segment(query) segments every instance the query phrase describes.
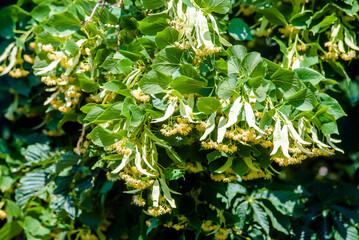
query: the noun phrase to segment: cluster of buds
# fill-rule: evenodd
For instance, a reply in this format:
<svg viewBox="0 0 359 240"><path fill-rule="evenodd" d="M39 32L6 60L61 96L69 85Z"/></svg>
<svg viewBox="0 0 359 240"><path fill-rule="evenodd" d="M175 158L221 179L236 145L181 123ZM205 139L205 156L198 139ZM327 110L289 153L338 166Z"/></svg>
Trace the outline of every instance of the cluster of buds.
<svg viewBox="0 0 359 240"><path fill-rule="evenodd" d="M171 136L177 134L177 133L183 135L183 136L187 136L192 130L193 126L194 128L193 124L190 124L188 120L179 118L177 118L177 123L174 124L173 127L165 124L162 125L161 133L165 136Z"/></svg>
<svg viewBox="0 0 359 240"><path fill-rule="evenodd" d="M186 226L187 228L188 223L184 224L174 224L170 222L168 223L163 225L164 227L171 228L175 229L176 231L183 230Z"/></svg>
<svg viewBox="0 0 359 240"><path fill-rule="evenodd" d="M235 141L251 142L255 143L259 143L264 140L262 139L257 139L256 140L257 136L254 130L248 130L237 128L236 130L232 131L228 131L225 133L225 137L228 138L229 138Z"/></svg>
<svg viewBox="0 0 359 240"><path fill-rule="evenodd" d="M42 82L48 86L65 85L69 83L74 81L74 78L63 73L62 73L60 78L55 78L48 76L43 76L41 79Z"/></svg>
<svg viewBox="0 0 359 240"><path fill-rule="evenodd" d="M195 127L197 131L204 132L206 130L207 124L205 122L201 121L200 120L199 125L198 123Z"/></svg>
<svg viewBox="0 0 359 240"><path fill-rule="evenodd" d="M186 171L190 173L198 173L202 171L194 164L196 163L188 162L185 167L186 167Z"/></svg>
<svg viewBox="0 0 359 240"><path fill-rule="evenodd" d="M225 174L210 174L210 178L214 181L219 182L225 182L227 183L232 182L237 180L238 178L234 171L230 168L223 173Z"/></svg>
<svg viewBox="0 0 359 240"><path fill-rule="evenodd" d="M41 79L42 82L48 86L53 86L57 85L57 83L56 78L53 78L49 76L43 76Z"/></svg>
<svg viewBox="0 0 359 240"><path fill-rule="evenodd" d="M342 21L345 22L355 21L357 18L354 16L353 16L346 15L342 17Z"/></svg>
<svg viewBox="0 0 359 240"><path fill-rule="evenodd" d="M157 207L150 206L147 210L147 213L152 216L156 217L167 213L171 211L172 210L171 207L165 204L163 206L162 204Z"/></svg>
<svg viewBox="0 0 359 240"><path fill-rule="evenodd" d="M218 225L212 221L211 220L207 220L203 222L201 226L201 229L206 232L211 232L218 228Z"/></svg>
<svg viewBox="0 0 359 240"><path fill-rule="evenodd" d="M297 45L297 51L300 51L305 52L308 48L310 46L303 44L299 45Z"/></svg>
<svg viewBox="0 0 359 240"><path fill-rule="evenodd" d="M198 48L196 50L196 52L195 50L197 56L204 57L208 56L214 53L220 52L222 49L221 47L209 46L205 46L202 50Z"/></svg>
<svg viewBox="0 0 359 240"><path fill-rule="evenodd" d="M4 220L7 216L7 214L4 210L0 209L0 220Z"/></svg>
<svg viewBox="0 0 359 240"><path fill-rule="evenodd" d="M188 219L183 215L179 216L181 217L177 217L178 219L178 223L174 224L173 222L169 222L163 225L164 227L171 228L175 229L177 231L182 230L188 226Z"/></svg>
<svg viewBox="0 0 359 240"><path fill-rule="evenodd" d="M44 129L42 132L46 135L52 137L56 137L61 136L65 133L63 133L57 130L48 130Z"/></svg>
<svg viewBox="0 0 359 240"><path fill-rule="evenodd" d="M91 66L88 64L86 64L82 62L80 64L81 69L87 72L91 70Z"/></svg>
<svg viewBox="0 0 359 240"><path fill-rule="evenodd" d="M327 157L332 156L330 155L334 154L335 150L333 149L326 149L314 148L311 150L312 154L308 156L312 157L316 157L320 156Z"/></svg>
<svg viewBox="0 0 359 240"><path fill-rule="evenodd" d="M293 26L289 25L286 25L285 28L279 28L278 31L286 36L288 36L293 33L294 34L298 33L299 31L299 29L297 29Z"/></svg>
<svg viewBox="0 0 359 240"><path fill-rule="evenodd" d="M34 42L30 42L29 45L29 46L33 51L36 47L36 43Z"/></svg>
<svg viewBox="0 0 359 240"><path fill-rule="evenodd" d="M127 185L128 185L135 189L146 189L150 187L154 184L154 180L145 181L140 179L134 178L132 175L121 172L119 175L121 179L125 181Z"/></svg>
<svg viewBox="0 0 359 240"><path fill-rule="evenodd" d="M230 146L222 143L218 144L218 143L211 140L208 142L202 142L202 146L206 149L216 149L216 150L228 153L233 153L237 151L237 146L234 145Z"/></svg>
<svg viewBox="0 0 359 240"><path fill-rule="evenodd" d="M42 45L41 48L43 51L48 52L53 52L54 50L53 46L50 44L46 44L48 45Z"/></svg>
<svg viewBox="0 0 359 240"><path fill-rule="evenodd" d="M245 16L249 16L253 13L254 9L254 6L242 3L241 5L240 3L240 7L241 13Z"/></svg>
<svg viewBox="0 0 359 240"><path fill-rule="evenodd" d="M282 156L273 158L273 160L281 166L286 166L294 164L298 164L300 163L308 157L305 155L299 154L301 155L299 155L295 157L289 158Z"/></svg>
<svg viewBox="0 0 359 240"><path fill-rule="evenodd" d="M115 150L118 154L122 154L129 155L132 153L132 150L128 148L125 147L126 143L126 141L122 140L119 141L107 147L107 149L111 151Z"/></svg>
<svg viewBox="0 0 359 240"><path fill-rule="evenodd" d="M167 19L166 21L168 25L172 26L172 27L178 31L182 29L185 29L186 28L186 24L183 23L178 20L171 20Z"/></svg>
<svg viewBox="0 0 359 240"><path fill-rule="evenodd" d="M231 229L220 228L216 233L214 236L214 239L219 240L225 240L227 239L229 234L233 232L232 231Z"/></svg>
<svg viewBox="0 0 359 240"><path fill-rule="evenodd" d="M34 59L29 55L25 54L23 56L24 61L29 62L27 63L33 64L34 63Z"/></svg>
<svg viewBox="0 0 359 240"><path fill-rule="evenodd" d="M105 26L109 28L112 28L110 27L115 28L119 28L119 25L115 25L106 23Z"/></svg>
<svg viewBox="0 0 359 240"><path fill-rule="evenodd" d="M30 72L23 69L16 68L9 72L9 75L14 78L26 77L29 73ZM1 68L0 71L1 73Z"/></svg>
<svg viewBox="0 0 359 240"><path fill-rule="evenodd" d="M270 179L272 177L270 173L266 173L262 171L257 171L249 170L249 173L247 175L243 176L242 175L242 180L247 181L247 180L260 179L258 178Z"/></svg>
<svg viewBox="0 0 359 240"><path fill-rule="evenodd" d="M348 51L347 53L343 53L339 56L345 61L349 61L356 57L356 52L353 50Z"/></svg>
<svg viewBox="0 0 359 240"><path fill-rule="evenodd" d="M175 44L179 49L184 50L190 48L191 46L189 41L186 41L181 44L179 42L175 42Z"/></svg>
<svg viewBox="0 0 359 240"><path fill-rule="evenodd" d="M66 69L71 67L73 63L72 64L72 59L67 58L66 56L62 56L61 59L60 64L63 68L67 68Z"/></svg>
<svg viewBox="0 0 359 240"><path fill-rule="evenodd" d="M132 91L131 90L131 95L137 100L141 102L146 103L150 101L150 96L143 93L141 89L139 88L137 89L136 89Z"/></svg>
<svg viewBox="0 0 359 240"><path fill-rule="evenodd" d="M86 55L89 56L90 54L90 50L91 52L90 48L87 48L87 47L83 49L82 48L81 53L82 55Z"/></svg>
<svg viewBox="0 0 359 240"><path fill-rule="evenodd" d="M257 28L256 31L255 35L258 37L267 37L272 33L272 29L270 28L266 29L262 31L261 32L259 28Z"/></svg>
<svg viewBox="0 0 359 240"><path fill-rule="evenodd" d="M141 195L135 195L132 197L132 201L131 203L138 206L142 207L146 205L146 203L145 199L142 198Z"/></svg>

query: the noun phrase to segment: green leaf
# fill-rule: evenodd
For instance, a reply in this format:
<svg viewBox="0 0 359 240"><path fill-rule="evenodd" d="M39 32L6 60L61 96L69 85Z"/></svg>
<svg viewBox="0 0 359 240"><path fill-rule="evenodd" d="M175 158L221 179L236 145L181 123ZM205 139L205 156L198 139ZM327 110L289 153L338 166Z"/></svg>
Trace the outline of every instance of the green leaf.
<svg viewBox="0 0 359 240"><path fill-rule="evenodd" d="M13 31L15 28L15 23L13 19L4 11L1 11L0 14L0 20L2 24L0 26L0 35L1 37L6 39L10 39L15 35Z"/></svg>
<svg viewBox="0 0 359 240"><path fill-rule="evenodd" d="M75 41L71 39L67 39L67 40L63 48L63 50L69 51L72 56L75 56L78 52L79 48Z"/></svg>
<svg viewBox="0 0 359 240"><path fill-rule="evenodd" d="M296 14L289 20L290 22L295 28L300 29L307 29L307 26L306 21L308 21L313 14L312 11L308 10L306 10L302 12Z"/></svg>
<svg viewBox="0 0 359 240"><path fill-rule="evenodd" d="M324 80L324 78L321 74L314 70L309 68L305 68L301 67L303 68L298 68L294 70L293 71L297 73L300 80L304 82L309 82L314 85L318 84L319 82Z"/></svg>
<svg viewBox="0 0 359 240"><path fill-rule="evenodd" d="M20 183L18 187L16 188L15 193L15 199L17 204L21 207L25 205L29 200L31 197L38 196L43 193L46 189L46 185L49 181L49 172L45 169L38 169L31 172L28 172L25 176L20 179Z"/></svg>
<svg viewBox="0 0 359 240"><path fill-rule="evenodd" d="M60 172L65 169L65 168L70 167L76 164L79 160L79 156L74 154L75 153L70 152L66 152L66 153L62 155L56 163L55 167L56 171L56 172Z"/></svg>
<svg viewBox="0 0 359 240"><path fill-rule="evenodd" d="M264 204L260 203L258 204L263 208L270 219L272 224L271 224L273 228L287 235L289 234L290 222L289 216L286 216L279 213L272 207L268 207Z"/></svg>
<svg viewBox="0 0 359 240"><path fill-rule="evenodd" d="M222 173L224 172L232 166L233 158L234 157L228 157L228 158L224 165L223 165L219 168L214 171L217 173Z"/></svg>
<svg viewBox="0 0 359 240"><path fill-rule="evenodd" d="M207 82L205 81L198 80L191 78L182 75L182 76L177 77L173 80L171 81L170 86L182 94L196 93L207 85Z"/></svg>
<svg viewBox="0 0 359 240"><path fill-rule="evenodd" d="M25 151L22 152L22 153L25 157L27 161L35 163L44 162L45 162L52 159L56 156L57 152L52 150L49 146L49 145L37 143L36 144L28 146Z"/></svg>
<svg viewBox="0 0 359 240"><path fill-rule="evenodd" d="M111 131L100 126L96 126L91 132L89 135L94 143L99 146L104 147L111 145L121 140L124 135L120 133L115 133Z"/></svg>
<svg viewBox="0 0 359 240"><path fill-rule="evenodd" d="M226 14L229 10L231 6L231 4L230 0L195 0L195 1L200 7L205 8L205 13L211 13L212 11L221 14Z"/></svg>
<svg viewBox="0 0 359 240"><path fill-rule="evenodd" d="M228 26L228 31L231 36L236 40L241 40L239 41L248 40L253 40L250 30L248 26L242 19L238 18L233 18L230 22Z"/></svg>
<svg viewBox="0 0 359 240"><path fill-rule="evenodd" d="M254 78L253 78L248 81L249 85L254 89L254 93L257 101L261 102L265 100L267 96L267 92L269 88L269 84L262 76L258 76Z"/></svg>
<svg viewBox="0 0 359 240"><path fill-rule="evenodd" d="M238 205L238 207L236 209L236 214L240 219L241 220L235 223L235 227L238 232L241 231L243 231L245 224L247 215L248 205L249 207L248 201L245 201Z"/></svg>
<svg viewBox="0 0 359 240"><path fill-rule="evenodd" d="M276 25L282 25L284 26L288 24L285 18L281 12L276 8L267 8L263 9L259 9L258 12L262 14L271 22Z"/></svg>
<svg viewBox="0 0 359 240"><path fill-rule="evenodd" d="M269 222L267 218L267 216L265 212L256 202L250 202L250 205L253 211L253 218L262 228L265 232L267 234L269 234Z"/></svg>
<svg viewBox="0 0 359 240"><path fill-rule="evenodd" d="M164 5L164 2L160 0L155 1L151 0L142 0L143 6L145 9L149 9L153 10L159 8Z"/></svg>
<svg viewBox="0 0 359 240"><path fill-rule="evenodd" d="M307 88L305 88L299 91L295 94L288 98L287 97L288 102L292 105L297 109L301 111L309 111L313 109L318 103L316 97L312 91Z"/></svg>
<svg viewBox="0 0 359 240"><path fill-rule="evenodd" d="M165 74L170 75L180 68L181 56L182 58L183 51L180 49L176 47L168 47L166 48L161 50L159 54L155 59L152 65L152 68L161 72Z"/></svg>
<svg viewBox="0 0 359 240"><path fill-rule="evenodd" d="M58 34L56 35L68 36L73 34L81 28L80 20L75 17L71 12L66 11L52 16L51 17L47 23L51 28L56 30L54 31Z"/></svg>
<svg viewBox="0 0 359 240"><path fill-rule="evenodd" d="M217 95L222 99L226 100L232 97L233 93L235 93L236 85L236 78L232 77L230 77L223 80L223 81L219 83L217 90Z"/></svg>
<svg viewBox="0 0 359 240"><path fill-rule="evenodd" d="M173 28L172 27L168 27L162 31L157 33L155 39L156 46L161 49L162 49L170 45L172 45L177 41L178 41L179 36L179 32Z"/></svg>
<svg viewBox="0 0 359 240"><path fill-rule="evenodd" d="M35 237L43 237L50 234L51 231L47 228L46 228L36 219L29 216L26 216L24 220L24 230L30 234Z"/></svg>
<svg viewBox="0 0 359 240"><path fill-rule="evenodd" d="M260 54L256 52L252 52L247 54L246 54L242 61L242 67L245 72L248 76L253 76L253 77L261 75L262 76L266 75L265 74L265 68L263 64L263 61Z"/></svg>
<svg viewBox="0 0 359 240"><path fill-rule="evenodd" d="M122 73L127 74L132 71L132 61L130 59L126 58L125 58L123 59L122 59L115 65L117 69L121 71Z"/></svg>
<svg viewBox="0 0 359 240"><path fill-rule="evenodd" d="M235 74L239 74L240 72L241 66L240 61L239 59L235 57L231 57L228 61L227 66L228 64L228 75Z"/></svg>
<svg viewBox="0 0 359 240"><path fill-rule="evenodd" d="M247 50L244 46L240 45L235 45L231 47L227 50L230 53L228 54L234 56L238 58L242 61L246 54L247 54Z"/></svg>
<svg viewBox="0 0 359 240"><path fill-rule="evenodd" d="M158 145L161 147L165 148L166 152L171 159L175 162L181 164L183 164L183 160L181 158L165 140L161 139L160 139L151 132L151 130L146 127L144 127L144 129L149 138L153 140Z"/></svg>
<svg viewBox="0 0 359 240"><path fill-rule="evenodd" d="M142 33L146 35L155 35L159 32L165 29L168 25L166 21L166 19L167 19L171 18L169 16L165 14L160 14L162 15L152 15L148 16L142 20L138 22L139 24L139 28Z"/></svg>
<svg viewBox="0 0 359 240"><path fill-rule="evenodd" d="M335 99L324 93L319 93L319 96L321 100L321 105L324 107L329 107L328 112L334 116L336 120L343 116L347 116L346 115L339 103Z"/></svg>
<svg viewBox="0 0 359 240"><path fill-rule="evenodd" d="M47 17L50 15L51 9L46 2L45 4L41 4L34 7L30 13L31 17L40 22L44 21L46 18Z"/></svg>
<svg viewBox="0 0 359 240"><path fill-rule="evenodd" d="M171 169L166 169L165 176L167 177L165 178L171 181L172 180L176 180L180 178L181 178L185 179L185 175L184 175L183 171L180 170L182 169L174 168L169 168Z"/></svg>
<svg viewBox="0 0 359 240"><path fill-rule="evenodd" d="M237 174L240 176L244 176L248 171L249 169L247 165L242 159L237 157L238 158L235 158L232 164L232 170Z"/></svg>
<svg viewBox="0 0 359 240"><path fill-rule="evenodd" d="M319 33L325 31L327 29L338 19L335 13L332 14L328 16L327 16L319 22L320 23L316 25L311 28L311 30L315 36L316 33Z"/></svg>
<svg viewBox="0 0 359 240"><path fill-rule="evenodd" d="M156 70L152 70L146 74L139 82L139 86L142 90L144 92L147 94L155 94L163 92L168 86L172 79L168 76Z"/></svg>
<svg viewBox="0 0 359 240"><path fill-rule="evenodd" d="M0 232L0 239L5 240L11 240L22 232L23 230L21 226L19 221L10 221L12 222L7 222L1 227Z"/></svg>
<svg viewBox="0 0 359 240"><path fill-rule="evenodd" d="M198 110L204 113L205 114L212 114L212 113L217 111L221 108L221 104L216 98L212 97L203 97L198 99L197 106Z"/></svg>
<svg viewBox="0 0 359 240"><path fill-rule="evenodd" d="M300 90L301 90L302 86L301 82L299 80L298 76L295 72L281 68L280 68L270 77L271 79L273 84L280 89L286 98L287 98L295 94Z"/></svg>
<svg viewBox="0 0 359 240"><path fill-rule="evenodd" d="M99 89L99 86L97 82L90 78L88 73L83 72L81 73L76 74L76 77L79 82L79 84L81 88L84 92L89 93L93 92Z"/></svg>

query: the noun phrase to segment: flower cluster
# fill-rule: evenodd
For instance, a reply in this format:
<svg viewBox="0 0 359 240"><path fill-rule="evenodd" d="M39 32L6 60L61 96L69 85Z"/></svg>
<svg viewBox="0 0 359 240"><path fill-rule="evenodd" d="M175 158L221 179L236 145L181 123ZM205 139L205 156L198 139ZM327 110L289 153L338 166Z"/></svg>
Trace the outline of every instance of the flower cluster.
<svg viewBox="0 0 359 240"><path fill-rule="evenodd" d="M220 52L223 49L220 47L210 46L206 46L202 49L198 48L196 50L196 55L201 57L205 57L211 55L211 54Z"/></svg>
<svg viewBox="0 0 359 240"><path fill-rule="evenodd" d="M123 172L122 171L119 175L121 179L125 181L127 185L131 186L132 188L139 189L146 189L150 187L154 184L154 180L149 180L147 181L135 178L133 175L127 174Z"/></svg>
<svg viewBox="0 0 359 240"><path fill-rule="evenodd" d="M232 231L231 229L220 228L216 233L214 236L214 239L219 240L225 240L227 239L229 234L233 232Z"/></svg>
<svg viewBox="0 0 359 240"><path fill-rule="evenodd" d="M294 34L298 33L299 31L300 30L291 25L286 25L285 28L279 28L278 31L286 36L288 36L293 33Z"/></svg>
<svg viewBox="0 0 359 240"><path fill-rule="evenodd" d="M223 173L225 174L215 174L211 173L210 176L211 179L217 182L232 182L237 180L238 178L234 171L230 168Z"/></svg>
<svg viewBox="0 0 359 240"><path fill-rule="evenodd" d="M309 48L309 45L303 44L299 45L297 45L297 51L301 51L304 52Z"/></svg>
<svg viewBox="0 0 359 240"><path fill-rule="evenodd" d="M209 232L213 231L218 228L218 225L212 221L211 220L207 220L203 222L201 226L201 229L206 232Z"/></svg>
<svg viewBox="0 0 359 240"><path fill-rule="evenodd" d="M270 173L266 173L262 171L259 171L249 170L249 173L247 175L243 176L242 175L242 180L246 181L249 180L257 179L261 178L268 179L272 178L272 175Z"/></svg>
<svg viewBox="0 0 359 240"><path fill-rule="evenodd" d="M197 131L204 132L206 130L207 124L205 122L201 121L200 120L199 125L198 123L195 127Z"/></svg>
<svg viewBox="0 0 359 240"><path fill-rule="evenodd" d="M146 203L145 199L142 198L141 195L135 195L132 197L132 201L131 203L138 206L142 207L146 205Z"/></svg>
<svg viewBox="0 0 359 240"><path fill-rule="evenodd" d="M232 145L230 146L226 144L220 143L219 145L218 143L211 140L208 142L203 142L201 143L204 148L207 149L216 149L216 150L228 153L233 153L237 151L237 147L236 145Z"/></svg>
<svg viewBox="0 0 359 240"><path fill-rule="evenodd" d="M157 207L150 206L147 210L147 213L152 216L156 217L170 212L172 210L171 207L165 204L163 206L162 204Z"/></svg>
<svg viewBox="0 0 359 240"><path fill-rule="evenodd" d="M188 226L188 220L184 215L180 215L182 216L177 217L179 222L175 224L172 222L165 223L163 226L168 228L172 228L176 230L177 231L182 230Z"/></svg>
<svg viewBox="0 0 359 240"><path fill-rule="evenodd" d="M197 167L195 163L189 162L187 162L185 168L186 166L186 171L190 173L198 173L202 171Z"/></svg>
<svg viewBox="0 0 359 240"><path fill-rule="evenodd" d="M107 149L111 151L115 151L119 154L123 154L130 155L132 152L132 150L128 148L125 147L126 143L126 141L125 140L121 140L107 147Z"/></svg>
<svg viewBox="0 0 359 240"><path fill-rule="evenodd" d="M150 96L143 93L143 91L139 88L131 91L131 95L137 100L141 102L146 103L150 101Z"/></svg>
<svg viewBox="0 0 359 240"><path fill-rule="evenodd" d="M29 73L30 72L23 69L17 68L9 72L9 75L14 78L26 77ZM1 70L0 68L0 72L2 72Z"/></svg>
<svg viewBox="0 0 359 240"><path fill-rule="evenodd" d="M194 124L190 124L188 120L179 118L177 118L177 123L176 123L172 126L171 126L164 124L162 126L161 133L165 136L171 136L177 134L177 133L183 135L183 136L187 136L192 130L194 126L192 125Z"/></svg>

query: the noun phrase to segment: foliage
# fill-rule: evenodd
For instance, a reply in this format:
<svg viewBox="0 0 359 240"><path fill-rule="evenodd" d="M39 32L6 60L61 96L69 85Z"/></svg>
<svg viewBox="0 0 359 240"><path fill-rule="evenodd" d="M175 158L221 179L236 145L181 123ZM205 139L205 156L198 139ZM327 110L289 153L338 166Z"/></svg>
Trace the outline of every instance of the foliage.
<svg viewBox="0 0 359 240"><path fill-rule="evenodd" d="M1 239L23 238L30 239L164 239L170 234L178 238L203 239L358 239L358 188L349 183L333 185L319 180L327 168L320 167L318 177L305 171L305 165L324 158L328 162L344 156L331 135L339 134L337 123L345 115L341 98L334 98L336 92L344 92L353 107L358 103L357 80L350 71L356 60L359 4L355 1L230 1L224 0L118 1L21 1L1 9L0 18L5 22L0 28L2 38L0 64L2 109L4 113L0 143L1 218L4 222L0 232ZM294 165L276 179L279 167L302 163L302 170L296 174Z"/></svg>

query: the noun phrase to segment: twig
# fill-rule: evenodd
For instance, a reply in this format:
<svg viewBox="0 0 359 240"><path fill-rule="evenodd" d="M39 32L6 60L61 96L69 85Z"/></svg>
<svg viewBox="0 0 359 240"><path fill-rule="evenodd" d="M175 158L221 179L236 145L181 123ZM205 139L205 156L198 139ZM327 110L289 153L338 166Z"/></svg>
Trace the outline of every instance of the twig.
<svg viewBox="0 0 359 240"><path fill-rule="evenodd" d="M86 22L84 23L82 22L84 25L85 26L92 20L95 13L98 7L101 5L102 1L98 1L93 10L90 16Z"/></svg>
<svg viewBox="0 0 359 240"><path fill-rule="evenodd" d="M101 1L98 1L93 10L92 11L92 12L90 16L86 21L87 22L81 22L82 25L83 23L85 27L91 20L92 20L97 9L101 4L103 6L102 10L99 15L99 19L101 17L104 11L106 6L116 6L120 8L122 7L123 1L124 0L120 0L119 3L115 4L110 4L106 2L103 1L103 0L99 0Z"/></svg>

